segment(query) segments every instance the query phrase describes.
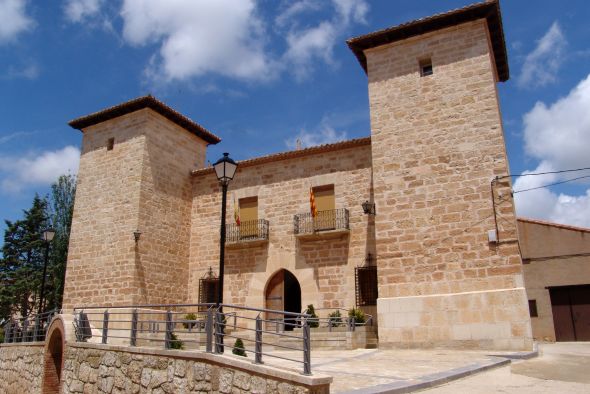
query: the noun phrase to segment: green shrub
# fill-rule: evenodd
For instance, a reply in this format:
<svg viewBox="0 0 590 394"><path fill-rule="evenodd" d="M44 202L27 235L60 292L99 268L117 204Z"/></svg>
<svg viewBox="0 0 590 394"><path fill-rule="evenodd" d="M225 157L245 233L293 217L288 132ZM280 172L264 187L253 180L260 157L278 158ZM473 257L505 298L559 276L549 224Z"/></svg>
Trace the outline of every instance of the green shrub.
<svg viewBox="0 0 590 394"><path fill-rule="evenodd" d="M329 315L329 320L331 324L332 327L338 327L343 325L343 324L340 312L341 311L337 310L336 311L330 314Z"/></svg>
<svg viewBox="0 0 590 394"><path fill-rule="evenodd" d="M0 343L3 343L4 341L4 331L3 327L0 327Z"/></svg>
<svg viewBox="0 0 590 394"><path fill-rule="evenodd" d="M310 328L315 328L319 327L319 319L316 313L313 304L308 304L306 314L310 315L310 318L308 318L308 324Z"/></svg>
<svg viewBox="0 0 590 394"><path fill-rule="evenodd" d="M181 350L184 349L184 345L183 341L178 339L175 333L172 332L170 338L170 348L173 349Z"/></svg>
<svg viewBox="0 0 590 394"><path fill-rule="evenodd" d="M353 318L355 323L357 324L361 324L366 322L366 317L363 311L359 309L355 308L351 308L353 309L350 309L348 315Z"/></svg>
<svg viewBox="0 0 590 394"><path fill-rule="evenodd" d="M238 340L237 338L233 347L232 353L240 356L247 357L247 356L242 339L238 338Z"/></svg>
<svg viewBox="0 0 590 394"><path fill-rule="evenodd" d="M184 320L190 320L190 322L183 322L183 325L185 329L189 329L195 327L195 326L197 323L193 321L197 319L197 318L196 314L193 313L189 313L184 316Z"/></svg>

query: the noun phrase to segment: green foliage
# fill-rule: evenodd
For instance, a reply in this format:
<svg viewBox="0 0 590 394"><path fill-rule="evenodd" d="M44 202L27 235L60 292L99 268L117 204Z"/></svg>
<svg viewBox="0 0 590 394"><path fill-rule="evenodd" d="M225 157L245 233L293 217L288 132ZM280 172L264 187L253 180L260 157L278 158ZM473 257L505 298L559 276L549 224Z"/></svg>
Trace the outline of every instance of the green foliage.
<svg viewBox="0 0 590 394"><path fill-rule="evenodd" d="M48 259L45 292L45 310L61 307L70 230L71 226L76 178L71 175L63 175L53 184L50 197L46 198L34 197L31 208L23 211L23 219L12 221L6 220L6 227L0 262L0 320L15 316L27 317L36 313L39 306L41 285L46 252L48 252ZM49 227L53 227L56 232L48 250L47 245L42 239L42 232Z"/></svg>
<svg viewBox="0 0 590 394"><path fill-rule="evenodd" d="M338 310L337 310L334 312L329 314L329 320L331 324L332 327L338 327L343 325L343 324L340 311Z"/></svg>
<svg viewBox="0 0 590 394"><path fill-rule="evenodd" d="M173 349L180 350L184 349L184 344L182 340L178 339L175 333L173 332L172 331L170 338L170 348Z"/></svg>
<svg viewBox="0 0 590 394"><path fill-rule="evenodd" d="M348 315L353 318L356 324L361 324L366 322L366 317L364 313L361 309L353 308L351 310L350 308Z"/></svg>
<svg viewBox="0 0 590 394"><path fill-rule="evenodd" d="M247 357L247 356L244 345L242 339L238 338L237 338L234 344L232 352L233 354L245 357Z"/></svg>
<svg viewBox="0 0 590 394"><path fill-rule="evenodd" d="M192 313L189 313L184 316L184 320L189 320L192 322L184 322L182 323L185 329L188 329L194 327L197 323L192 321L197 320L197 318L196 314Z"/></svg>
<svg viewBox="0 0 590 394"><path fill-rule="evenodd" d="M3 343L4 341L4 336L5 338L4 332L4 328L2 327L0 327L0 343Z"/></svg>
<svg viewBox="0 0 590 394"><path fill-rule="evenodd" d="M310 315L310 318L308 318L308 324L310 328L315 328L319 327L319 320L314 308L313 304L309 304L307 307L306 314Z"/></svg>

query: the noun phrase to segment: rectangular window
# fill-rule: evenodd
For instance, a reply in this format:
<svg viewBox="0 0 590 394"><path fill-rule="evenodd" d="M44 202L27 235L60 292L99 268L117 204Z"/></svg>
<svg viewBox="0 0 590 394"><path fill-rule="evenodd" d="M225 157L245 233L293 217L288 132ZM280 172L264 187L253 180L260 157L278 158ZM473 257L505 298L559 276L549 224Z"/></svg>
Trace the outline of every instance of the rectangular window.
<svg viewBox="0 0 590 394"><path fill-rule="evenodd" d="M538 317L538 314L536 300L530 300L528 301L529 307L530 317Z"/></svg>
<svg viewBox="0 0 590 394"><path fill-rule="evenodd" d="M113 150L114 146L114 140L116 139L112 138L109 138L107 142L107 151L109 151Z"/></svg>
<svg viewBox="0 0 590 394"><path fill-rule="evenodd" d="M253 196L255 197L250 197L239 199L240 217L240 238L246 238L256 236L258 235L258 200L257 196Z"/></svg>
<svg viewBox="0 0 590 394"><path fill-rule="evenodd" d="M314 219L314 230L327 230L334 229L336 224L335 207L335 203L334 184L326 185L314 187L313 188L315 203L318 214Z"/></svg>
<svg viewBox="0 0 590 394"><path fill-rule="evenodd" d="M357 307L362 306L371 306L376 305L378 296L377 275L377 266L369 266L367 267L357 267L355 270L355 279L356 301Z"/></svg>
<svg viewBox="0 0 590 394"><path fill-rule="evenodd" d="M216 303L218 296L219 278L202 278L199 282L199 303ZM202 310L206 310L207 308L203 306Z"/></svg>
<svg viewBox="0 0 590 394"><path fill-rule="evenodd" d="M428 76L433 74L433 69L432 62L430 58L419 60L420 74L423 77Z"/></svg>

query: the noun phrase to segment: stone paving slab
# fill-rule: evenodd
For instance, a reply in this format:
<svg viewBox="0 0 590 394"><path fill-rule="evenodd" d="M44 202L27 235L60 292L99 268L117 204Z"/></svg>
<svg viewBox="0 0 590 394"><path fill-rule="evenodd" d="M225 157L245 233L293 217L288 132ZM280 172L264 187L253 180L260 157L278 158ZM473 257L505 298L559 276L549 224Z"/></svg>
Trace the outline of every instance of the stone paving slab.
<svg viewBox="0 0 590 394"><path fill-rule="evenodd" d="M363 394L367 393L406 393L423 389L446 383L452 380L511 363L506 357L529 357L523 353L507 353L499 357L483 351L431 349L427 350L408 349L400 350L359 349L355 350L329 351L312 351L312 372L333 376L334 380L331 386L331 392ZM299 366L295 363L273 359L273 365L300 370ZM298 358L297 353L291 352L273 352L274 355Z"/></svg>

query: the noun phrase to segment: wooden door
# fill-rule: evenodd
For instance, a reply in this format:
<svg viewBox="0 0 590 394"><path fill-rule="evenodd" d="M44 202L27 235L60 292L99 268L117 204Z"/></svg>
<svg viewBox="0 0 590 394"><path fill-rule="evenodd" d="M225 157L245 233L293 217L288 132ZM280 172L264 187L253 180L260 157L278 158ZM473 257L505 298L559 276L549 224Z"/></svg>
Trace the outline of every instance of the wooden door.
<svg viewBox="0 0 590 394"><path fill-rule="evenodd" d="M284 270L281 270L274 275L269 281L266 292L266 309L280 311L284 311ZM266 320L269 320L266 325L267 329L273 330L282 325L283 314L267 312Z"/></svg>
<svg viewBox="0 0 590 394"><path fill-rule="evenodd" d="M555 332L556 337L556 341L575 341L575 335L572 316L571 313L571 305L569 297L569 292L568 288L550 288L550 294Z"/></svg>
<svg viewBox="0 0 590 394"><path fill-rule="evenodd" d="M578 286L560 287L550 289L550 294L555 331L557 341L590 341L590 285L582 285Z"/></svg>
<svg viewBox="0 0 590 394"><path fill-rule="evenodd" d="M572 308L572 315L576 340L579 341L590 341L590 286L578 286L570 288L570 296Z"/></svg>

